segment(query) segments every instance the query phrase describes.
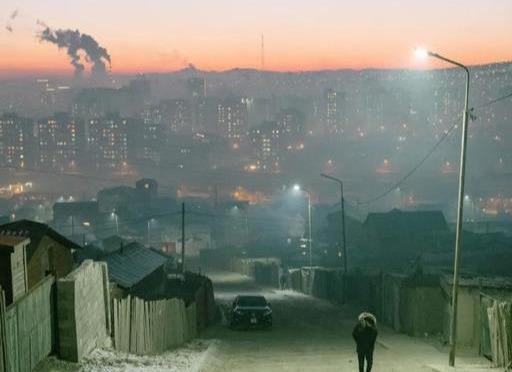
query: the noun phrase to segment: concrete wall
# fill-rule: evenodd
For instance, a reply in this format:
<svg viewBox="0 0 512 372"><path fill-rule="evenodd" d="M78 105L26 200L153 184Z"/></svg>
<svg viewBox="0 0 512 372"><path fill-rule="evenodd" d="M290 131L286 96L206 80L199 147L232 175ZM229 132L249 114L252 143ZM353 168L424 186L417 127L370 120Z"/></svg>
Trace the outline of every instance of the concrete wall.
<svg viewBox="0 0 512 372"><path fill-rule="evenodd" d="M60 357L66 360L77 362L98 346L102 345L110 333L110 316L107 267L105 263L85 260L82 265L65 277L58 280L57 288L58 329L59 349Z"/></svg>
<svg viewBox="0 0 512 372"><path fill-rule="evenodd" d="M444 302L441 288L438 286L431 287L427 286L418 286L416 287L408 286L403 288L400 301L400 314L401 330L406 333L413 336L420 336L441 334L443 330L443 323L442 319Z"/></svg>
<svg viewBox="0 0 512 372"><path fill-rule="evenodd" d="M476 352L479 348L480 338L479 334L480 320L479 288L459 288L457 319L457 345L463 347L475 350ZM451 305L448 301L446 305L447 306L448 324L445 330L445 334L449 336L449 322L451 310Z"/></svg>
<svg viewBox="0 0 512 372"><path fill-rule="evenodd" d="M460 286L458 294L457 327L457 346L463 348L468 349L474 353L478 353L480 347L481 329L481 316L480 293L480 289L476 287ZM444 317L444 329L443 334L446 341L449 341L451 313L451 286L445 287ZM450 291L448 294L446 290Z"/></svg>

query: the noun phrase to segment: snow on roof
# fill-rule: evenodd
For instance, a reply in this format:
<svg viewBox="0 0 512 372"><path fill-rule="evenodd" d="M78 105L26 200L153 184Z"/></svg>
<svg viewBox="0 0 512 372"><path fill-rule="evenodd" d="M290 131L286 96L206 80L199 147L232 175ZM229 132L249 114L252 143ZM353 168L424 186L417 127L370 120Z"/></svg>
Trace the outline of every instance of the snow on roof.
<svg viewBox="0 0 512 372"><path fill-rule="evenodd" d="M152 273L167 262L168 259L162 255L137 243L132 243L119 250L112 254L105 256L104 259L107 263L108 267L109 279L124 288L130 288Z"/></svg>

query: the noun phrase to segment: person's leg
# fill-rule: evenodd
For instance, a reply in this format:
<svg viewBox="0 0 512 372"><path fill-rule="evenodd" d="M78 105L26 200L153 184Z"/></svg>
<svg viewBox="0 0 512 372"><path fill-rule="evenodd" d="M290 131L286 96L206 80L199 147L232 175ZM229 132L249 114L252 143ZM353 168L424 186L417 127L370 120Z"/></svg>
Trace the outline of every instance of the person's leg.
<svg viewBox="0 0 512 372"><path fill-rule="evenodd" d="M367 370L365 371L370 372L372 372L371 371L373 364L373 350L371 350L366 353Z"/></svg>
<svg viewBox="0 0 512 372"><path fill-rule="evenodd" d="M364 372L364 366L365 354L362 352L358 352L357 355L358 355L359 371L360 372Z"/></svg>

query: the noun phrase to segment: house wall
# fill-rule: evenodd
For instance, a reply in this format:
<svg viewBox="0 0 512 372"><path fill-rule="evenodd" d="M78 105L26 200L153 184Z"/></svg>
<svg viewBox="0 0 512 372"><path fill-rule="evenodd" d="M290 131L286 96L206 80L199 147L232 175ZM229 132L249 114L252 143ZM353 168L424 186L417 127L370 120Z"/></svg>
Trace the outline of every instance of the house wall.
<svg viewBox="0 0 512 372"><path fill-rule="evenodd" d="M6 250L3 250L0 255L0 286L3 290L5 294L6 304L12 303L13 297L13 287L11 269L11 253Z"/></svg>
<svg viewBox="0 0 512 372"><path fill-rule="evenodd" d="M73 256L70 248L68 248L45 235L41 240L35 252L27 263L28 275L28 287L31 288L46 276L47 271L52 271L57 278L63 277L70 273L73 267Z"/></svg>
<svg viewBox="0 0 512 372"><path fill-rule="evenodd" d="M125 290L125 293L129 293L137 296L141 298L149 298L153 296L158 296L158 294L164 293L165 288L166 276L162 265L137 283L133 287L129 289Z"/></svg>

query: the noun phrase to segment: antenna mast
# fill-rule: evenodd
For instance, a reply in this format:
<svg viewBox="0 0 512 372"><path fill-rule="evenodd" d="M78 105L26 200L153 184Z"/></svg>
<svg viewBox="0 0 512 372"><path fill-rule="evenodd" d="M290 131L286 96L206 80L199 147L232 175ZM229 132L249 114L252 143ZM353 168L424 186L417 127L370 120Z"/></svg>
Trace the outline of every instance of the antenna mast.
<svg viewBox="0 0 512 372"><path fill-rule="evenodd" d="M262 33L261 38L261 71L264 71L265 67L265 62L264 45L264 36Z"/></svg>

